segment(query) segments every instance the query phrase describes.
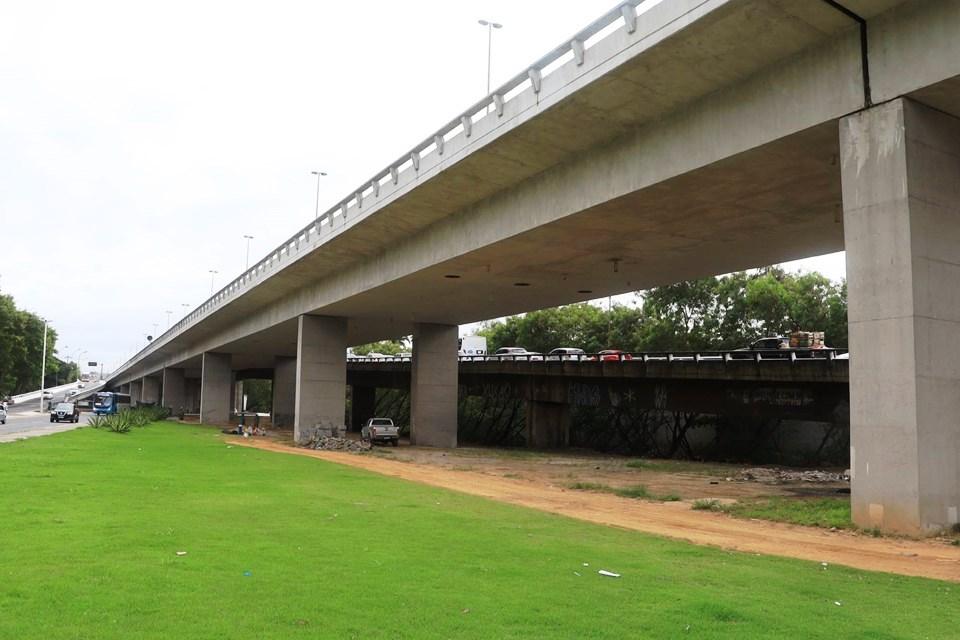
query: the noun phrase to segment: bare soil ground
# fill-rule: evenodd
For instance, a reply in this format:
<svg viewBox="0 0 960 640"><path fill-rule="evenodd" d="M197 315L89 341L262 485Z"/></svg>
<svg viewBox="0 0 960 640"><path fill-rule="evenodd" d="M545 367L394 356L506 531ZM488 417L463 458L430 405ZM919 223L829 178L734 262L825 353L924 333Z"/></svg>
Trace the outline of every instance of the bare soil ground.
<svg viewBox="0 0 960 640"><path fill-rule="evenodd" d="M229 439L231 444L318 458L395 477L580 519L737 551L785 556L832 564L960 582L960 549L942 540L913 540L888 537L876 538L848 531L836 531L756 520L735 519L727 515L690 509L694 500L707 498L725 501L774 496L827 496L848 489L847 483L793 483L773 485L732 480L742 467L674 461L646 461L641 468L626 466L630 459L578 452L547 453L473 448L446 450L411 447L379 448L372 456L294 448L288 435L277 438ZM592 482L619 488L643 483L653 495L677 494L681 501L663 502L630 499L604 493L568 489L574 482Z"/></svg>

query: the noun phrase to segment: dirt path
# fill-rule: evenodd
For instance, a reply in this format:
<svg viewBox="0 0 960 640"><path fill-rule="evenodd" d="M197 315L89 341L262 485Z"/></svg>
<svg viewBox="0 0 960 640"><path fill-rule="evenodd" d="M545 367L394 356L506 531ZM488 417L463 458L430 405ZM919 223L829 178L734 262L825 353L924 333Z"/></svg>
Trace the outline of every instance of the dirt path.
<svg viewBox="0 0 960 640"><path fill-rule="evenodd" d="M687 502L646 502L609 495L567 490L560 487L466 470L451 470L428 465L336 452L301 449L266 440L230 439L231 444L290 454L312 457L358 468L389 476L470 494L592 522L620 527L705 545L746 552L776 555L849 566L867 570L881 571L960 582L960 548L938 542L875 538L851 533L754 520L739 520L720 514L692 510Z"/></svg>

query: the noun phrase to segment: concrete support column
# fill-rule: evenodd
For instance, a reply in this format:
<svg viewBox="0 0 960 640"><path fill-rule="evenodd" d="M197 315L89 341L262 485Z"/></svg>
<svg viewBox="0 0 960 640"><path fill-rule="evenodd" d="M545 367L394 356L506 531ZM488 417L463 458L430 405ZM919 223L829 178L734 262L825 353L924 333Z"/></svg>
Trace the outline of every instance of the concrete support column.
<svg viewBox="0 0 960 640"><path fill-rule="evenodd" d="M179 368L165 368L162 373L162 383L161 406L168 408L174 416L186 412L185 397L185 379L184 370Z"/></svg>
<svg viewBox="0 0 960 640"><path fill-rule="evenodd" d="M569 446L570 417L570 407L567 403L526 400L526 420L527 446L532 448L545 449L552 449L565 448Z"/></svg>
<svg viewBox="0 0 960 640"><path fill-rule="evenodd" d="M131 406L136 406L141 402L143 385L142 379L130 381L128 386L131 402Z"/></svg>
<svg viewBox="0 0 960 640"><path fill-rule="evenodd" d="M142 380L140 402L147 404L157 404L160 400L160 391L161 381L159 377L155 376L145 376Z"/></svg>
<svg viewBox="0 0 960 640"><path fill-rule="evenodd" d="M458 326L420 323L415 326L413 342L410 407L411 417L411 443L416 445L453 448L457 446L458 362Z"/></svg>
<svg viewBox="0 0 960 640"><path fill-rule="evenodd" d="M202 356L200 399L200 422L206 424L228 424L230 420L230 407L232 382L231 359L231 354L206 352Z"/></svg>
<svg viewBox="0 0 960 640"><path fill-rule="evenodd" d="M298 318L298 352L296 362L294 437L298 443L307 442L319 429L342 432L345 428L347 322L345 318L326 317L303 315Z"/></svg>
<svg viewBox="0 0 960 640"><path fill-rule="evenodd" d="M294 423L296 396L296 378L297 374L296 357L275 357L274 372L272 383L272 405L271 422L274 427L292 427Z"/></svg>
<svg viewBox="0 0 960 640"><path fill-rule="evenodd" d="M960 506L960 121L903 98L842 119L840 127L843 200L849 298L851 461L853 519L858 525L909 534L929 534L958 523Z"/></svg>
<svg viewBox="0 0 960 640"><path fill-rule="evenodd" d="M358 432L369 418L375 417L374 414L376 406L376 387L363 387L355 385L351 389L351 429Z"/></svg>

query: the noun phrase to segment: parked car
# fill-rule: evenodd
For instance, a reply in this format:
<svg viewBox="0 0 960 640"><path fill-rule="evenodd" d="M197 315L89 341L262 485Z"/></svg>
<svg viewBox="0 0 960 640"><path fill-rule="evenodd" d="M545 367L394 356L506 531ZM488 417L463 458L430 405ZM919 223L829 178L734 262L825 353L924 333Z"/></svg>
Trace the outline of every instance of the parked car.
<svg viewBox="0 0 960 640"><path fill-rule="evenodd" d="M383 442L391 443L394 447L399 445L399 428L394 425L392 419L388 418L370 418L364 425L361 430L361 439L372 443Z"/></svg>
<svg viewBox="0 0 960 640"><path fill-rule="evenodd" d="M611 361L632 360L633 358L631 354L617 349L611 349L599 351L595 359L602 361Z"/></svg>
<svg viewBox="0 0 960 640"><path fill-rule="evenodd" d="M543 360L543 355L537 352L531 352L522 347L501 347L495 351L492 357L495 360Z"/></svg>
<svg viewBox="0 0 960 640"><path fill-rule="evenodd" d="M79 421L80 413L79 408L72 402L60 402L50 411L50 422L59 422L64 421L76 423Z"/></svg>
<svg viewBox="0 0 960 640"><path fill-rule="evenodd" d="M380 359L391 358L392 356L385 354L377 352L371 352L366 354L366 358L373 359Z"/></svg>
<svg viewBox="0 0 960 640"><path fill-rule="evenodd" d="M6 408L1 404L0 405L0 425L4 425L6 424L7 414Z"/></svg>
<svg viewBox="0 0 960 640"><path fill-rule="evenodd" d="M586 355L584 349L574 348L555 348L548 353L545 359L554 361L559 360L565 361L570 360L577 361L586 359Z"/></svg>

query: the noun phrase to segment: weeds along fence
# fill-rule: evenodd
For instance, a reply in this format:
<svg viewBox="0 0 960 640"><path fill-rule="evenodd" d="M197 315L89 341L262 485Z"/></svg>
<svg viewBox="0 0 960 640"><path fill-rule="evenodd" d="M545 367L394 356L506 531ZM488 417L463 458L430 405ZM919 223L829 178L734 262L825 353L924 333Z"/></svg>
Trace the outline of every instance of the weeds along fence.
<svg viewBox="0 0 960 640"><path fill-rule="evenodd" d="M135 428L144 427L151 423L168 418L170 413L167 408L152 406L145 406L121 410L117 414L101 415L95 415L91 417L88 424L95 429L102 429L116 433L127 433Z"/></svg>

